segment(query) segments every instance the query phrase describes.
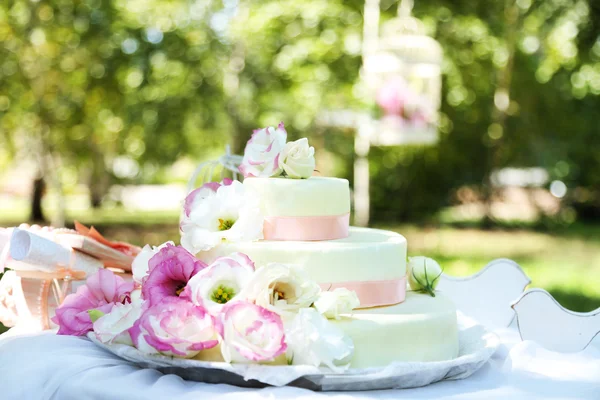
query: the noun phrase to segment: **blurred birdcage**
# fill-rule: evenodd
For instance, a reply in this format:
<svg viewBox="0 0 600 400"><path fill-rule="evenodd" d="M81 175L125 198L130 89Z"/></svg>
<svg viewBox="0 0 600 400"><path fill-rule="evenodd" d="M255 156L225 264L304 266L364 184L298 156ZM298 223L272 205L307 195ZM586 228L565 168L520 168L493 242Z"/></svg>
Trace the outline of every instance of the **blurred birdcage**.
<svg viewBox="0 0 600 400"><path fill-rule="evenodd" d="M440 44L432 38L426 35L422 22L411 16L413 1L402 0L399 6L398 16L383 24L375 49L365 52L364 65L364 79L376 102L375 119L378 125L372 134L371 143L378 145L426 144L436 143L438 138L437 131L438 113L441 97L441 66L443 54Z"/></svg>
<svg viewBox="0 0 600 400"><path fill-rule="evenodd" d="M238 155L231 154L230 146L226 146L225 154L217 159L204 162L198 165L194 171L188 182L186 193L189 194L190 192L206 183L217 181L221 181L225 178L231 177L234 180L239 180L240 174L238 169L242 161L243 157Z"/></svg>
<svg viewBox="0 0 600 400"><path fill-rule="evenodd" d="M230 178L234 180L244 180L239 171L239 167L242 162L243 157L239 155L231 154L231 150L230 146L227 146L224 154L220 158L200 163L196 168L188 181L186 191L186 195L190 194L191 192L207 183L214 182L220 182L226 178ZM180 217L180 224L183 220L184 216L184 212L183 208Z"/></svg>

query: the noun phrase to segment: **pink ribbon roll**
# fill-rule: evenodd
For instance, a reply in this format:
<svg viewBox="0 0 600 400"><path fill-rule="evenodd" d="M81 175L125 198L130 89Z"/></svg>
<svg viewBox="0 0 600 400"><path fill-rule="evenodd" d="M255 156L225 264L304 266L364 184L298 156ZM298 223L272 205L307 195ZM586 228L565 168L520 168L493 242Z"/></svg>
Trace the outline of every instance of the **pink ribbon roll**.
<svg viewBox="0 0 600 400"><path fill-rule="evenodd" d="M360 306L357 308L365 308L381 306L387 306L397 304L403 302L406 296L406 277L394 280L372 281L357 281L351 282L329 283L320 284L323 291L330 291L339 288L345 288L356 293L360 301Z"/></svg>
<svg viewBox="0 0 600 400"><path fill-rule="evenodd" d="M337 216L293 217L265 217L263 232L265 240L284 241L316 241L342 239L349 236L349 227L350 213Z"/></svg>

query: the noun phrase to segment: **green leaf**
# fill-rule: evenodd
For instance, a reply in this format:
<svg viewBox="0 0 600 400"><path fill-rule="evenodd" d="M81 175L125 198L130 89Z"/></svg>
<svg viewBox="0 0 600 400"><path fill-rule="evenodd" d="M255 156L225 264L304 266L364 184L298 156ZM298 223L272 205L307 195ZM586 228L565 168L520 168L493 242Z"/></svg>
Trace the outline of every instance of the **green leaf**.
<svg viewBox="0 0 600 400"><path fill-rule="evenodd" d="M94 309L90 310L88 310L88 313L92 322L93 323L94 323L100 318L106 314L102 312L102 311Z"/></svg>

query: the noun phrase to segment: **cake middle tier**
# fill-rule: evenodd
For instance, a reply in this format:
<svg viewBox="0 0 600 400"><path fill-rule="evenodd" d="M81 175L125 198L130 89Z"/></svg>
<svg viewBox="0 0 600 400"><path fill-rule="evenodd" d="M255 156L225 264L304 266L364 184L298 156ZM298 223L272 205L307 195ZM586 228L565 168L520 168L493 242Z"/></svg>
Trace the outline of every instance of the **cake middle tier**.
<svg viewBox="0 0 600 400"><path fill-rule="evenodd" d="M351 227L349 236L343 239L324 241L268 241L229 243L223 243L209 251L197 253L197 257L206 262L211 262L219 257L228 255L234 252L241 252L247 254L255 263L258 268L269 263L276 262L286 264L294 264L302 267L308 274L311 279L321 284L357 282L390 281L405 278L406 272L407 242L403 236L395 232L366 228Z"/></svg>

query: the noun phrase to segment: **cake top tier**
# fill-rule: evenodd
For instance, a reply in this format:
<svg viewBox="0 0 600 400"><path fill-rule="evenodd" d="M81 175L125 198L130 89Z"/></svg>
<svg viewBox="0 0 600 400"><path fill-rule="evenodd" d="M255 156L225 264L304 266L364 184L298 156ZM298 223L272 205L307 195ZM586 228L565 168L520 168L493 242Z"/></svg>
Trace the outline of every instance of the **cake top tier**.
<svg viewBox="0 0 600 400"><path fill-rule="evenodd" d="M210 249L224 242L256 241L261 239L283 241L316 241L342 239L348 236L350 213L349 181L342 179L312 176L315 170L315 151L306 138L288 142L285 126L281 123L276 127L268 127L255 130L247 144L239 170L245 177L244 182L228 179L218 182L206 182L200 187L188 193L184 203L180 227L182 245L192 253Z"/></svg>
<svg viewBox="0 0 600 400"><path fill-rule="evenodd" d="M257 193L260 199L263 214L267 217L305 217L328 216L338 216L350 213L350 203L349 182L344 179L325 177L313 177L303 180L279 178L255 178L249 177L244 180L244 185L249 189Z"/></svg>

